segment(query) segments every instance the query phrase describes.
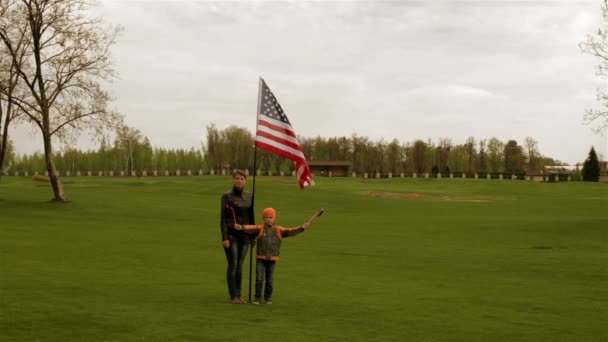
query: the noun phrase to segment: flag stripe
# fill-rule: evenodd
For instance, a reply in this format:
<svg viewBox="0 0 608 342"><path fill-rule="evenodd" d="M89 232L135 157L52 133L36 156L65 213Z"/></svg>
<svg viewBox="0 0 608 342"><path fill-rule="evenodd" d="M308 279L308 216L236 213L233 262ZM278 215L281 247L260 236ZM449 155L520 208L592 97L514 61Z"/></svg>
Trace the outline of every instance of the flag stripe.
<svg viewBox="0 0 608 342"><path fill-rule="evenodd" d="M299 151L303 153L303 151L300 145L296 142L289 141L276 136L272 133L261 131L259 132L258 133L258 137L263 137L274 141L279 144L286 146Z"/></svg>
<svg viewBox="0 0 608 342"><path fill-rule="evenodd" d="M273 135L284 140L291 142L291 143L299 145L299 143L295 137L278 132L266 126L262 126L258 125L258 133L263 132L265 132Z"/></svg>
<svg viewBox="0 0 608 342"><path fill-rule="evenodd" d="M270 148L274 151L282 151L285 153L284 157L288 158L294 161L301 161L305 162L304 156L302 152L291 148L276 142L270 139L263 137L258 136L255 140L256 141L256 145L261 144ZM265 147L259 146L263 148ZM277 153L279 152L274 152Z"/></svg>
<svg viewBox="0 0 608 342"><path fill-rule="evenodd" d="M258 129L260 129L260 126L265 127L266 127L272 130L294 138L296 137L295 133L290 129L292 128L283 127L283 125L280 126L276 124L276 120L273 120L267 117L261 117L258 121Z"/></svg>
<svg viewBox="0 0 608 342"><path fill-rule="evenodd" d="M299 165L296 164L297 174L297 178L298 176L301 185L306 186L310 185L314 185L314 183L311 178L310 175L310 171L308 168L306 163L303 163Z"/></svg>

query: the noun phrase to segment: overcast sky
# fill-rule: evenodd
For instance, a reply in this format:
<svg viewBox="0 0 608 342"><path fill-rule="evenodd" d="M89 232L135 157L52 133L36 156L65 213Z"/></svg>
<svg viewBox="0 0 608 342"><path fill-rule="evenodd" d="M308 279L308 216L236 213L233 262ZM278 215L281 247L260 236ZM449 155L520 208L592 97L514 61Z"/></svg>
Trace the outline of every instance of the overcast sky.
<svg viewBox="0 0 608 342"><path fill-rule="evenodd" d="M467 137L514 139L521 144L528 135L538 140L541 153L571 163L584 161L592 144L604 156L608 150L607 138L596 135L581 121L585 108L596 107L595 89L606 84L595 77L596 59L580 51L578 44L601 24L600 0L504 1L310 1L165 1L103 0L98 9L107 22L125 27L120 42L111 50L120 78L109 86L116 99L112 105L125 114L127 124L139 129L156 146L170 148L199 148L208 124L215 123L218 128L236 125L254 130L259 76L263 77L278 98L297 134L309 137L349 136L354 133L376 140L397 138L401 142L449 137L456 144L463 143ZM41 151L42 141L25 125L12 131L17 152ZM85 136L80 143L81 149L94 147Z"/></svg>

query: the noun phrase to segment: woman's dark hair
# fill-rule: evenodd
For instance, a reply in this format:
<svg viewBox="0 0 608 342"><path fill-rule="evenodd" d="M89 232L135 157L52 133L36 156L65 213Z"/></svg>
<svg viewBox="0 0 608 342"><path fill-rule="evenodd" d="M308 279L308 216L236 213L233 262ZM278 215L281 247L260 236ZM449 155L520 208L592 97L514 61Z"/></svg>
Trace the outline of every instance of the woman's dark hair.
<svg viewBox="0 0 608 342"><path fill-rule="evenodd" d="M244 170L240 169L236 169L233 173L232 177L234 178L237 175L239 175L245 178L247 178L246 172Z"/></svg>

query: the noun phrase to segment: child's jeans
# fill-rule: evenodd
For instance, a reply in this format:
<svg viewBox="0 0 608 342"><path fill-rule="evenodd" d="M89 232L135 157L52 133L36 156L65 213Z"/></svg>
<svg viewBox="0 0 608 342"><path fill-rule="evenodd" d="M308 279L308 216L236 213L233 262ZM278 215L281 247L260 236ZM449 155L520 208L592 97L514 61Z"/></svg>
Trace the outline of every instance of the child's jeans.
<svg viewBox="0 0 608 342"><path fill-rule="evenodd" d="M256 275L255 298L257 300L261 300L262 296L262 286L265 279L264 294L264 301L271 301L273 292L273 284L274 272L276 265L276 260L270 260L256 259Z"/></svg>

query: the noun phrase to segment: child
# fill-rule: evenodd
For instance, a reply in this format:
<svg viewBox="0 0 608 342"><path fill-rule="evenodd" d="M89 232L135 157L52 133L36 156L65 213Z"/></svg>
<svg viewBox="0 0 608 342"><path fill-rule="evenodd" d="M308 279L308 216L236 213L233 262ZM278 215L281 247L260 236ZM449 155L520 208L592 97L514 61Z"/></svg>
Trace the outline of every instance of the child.
<svg viewBox="0 0 608 342"><path fill-rule="evenodd" d="M262 285L265 277L264 298L266 304L272 304L273 283L273 279L276 261L280 259L280 248L282 238L294 236L302 232L306 229L310 227L310 222L305 223L297 227L291 228L286 228L275 225L277 215L275 209L271 208L267 208L262 211L264 225L244 225L236 224L234 229L241 230L247 234L257 234L256 278L255 297L253 304L260 304L262 296Z"/></svg>

